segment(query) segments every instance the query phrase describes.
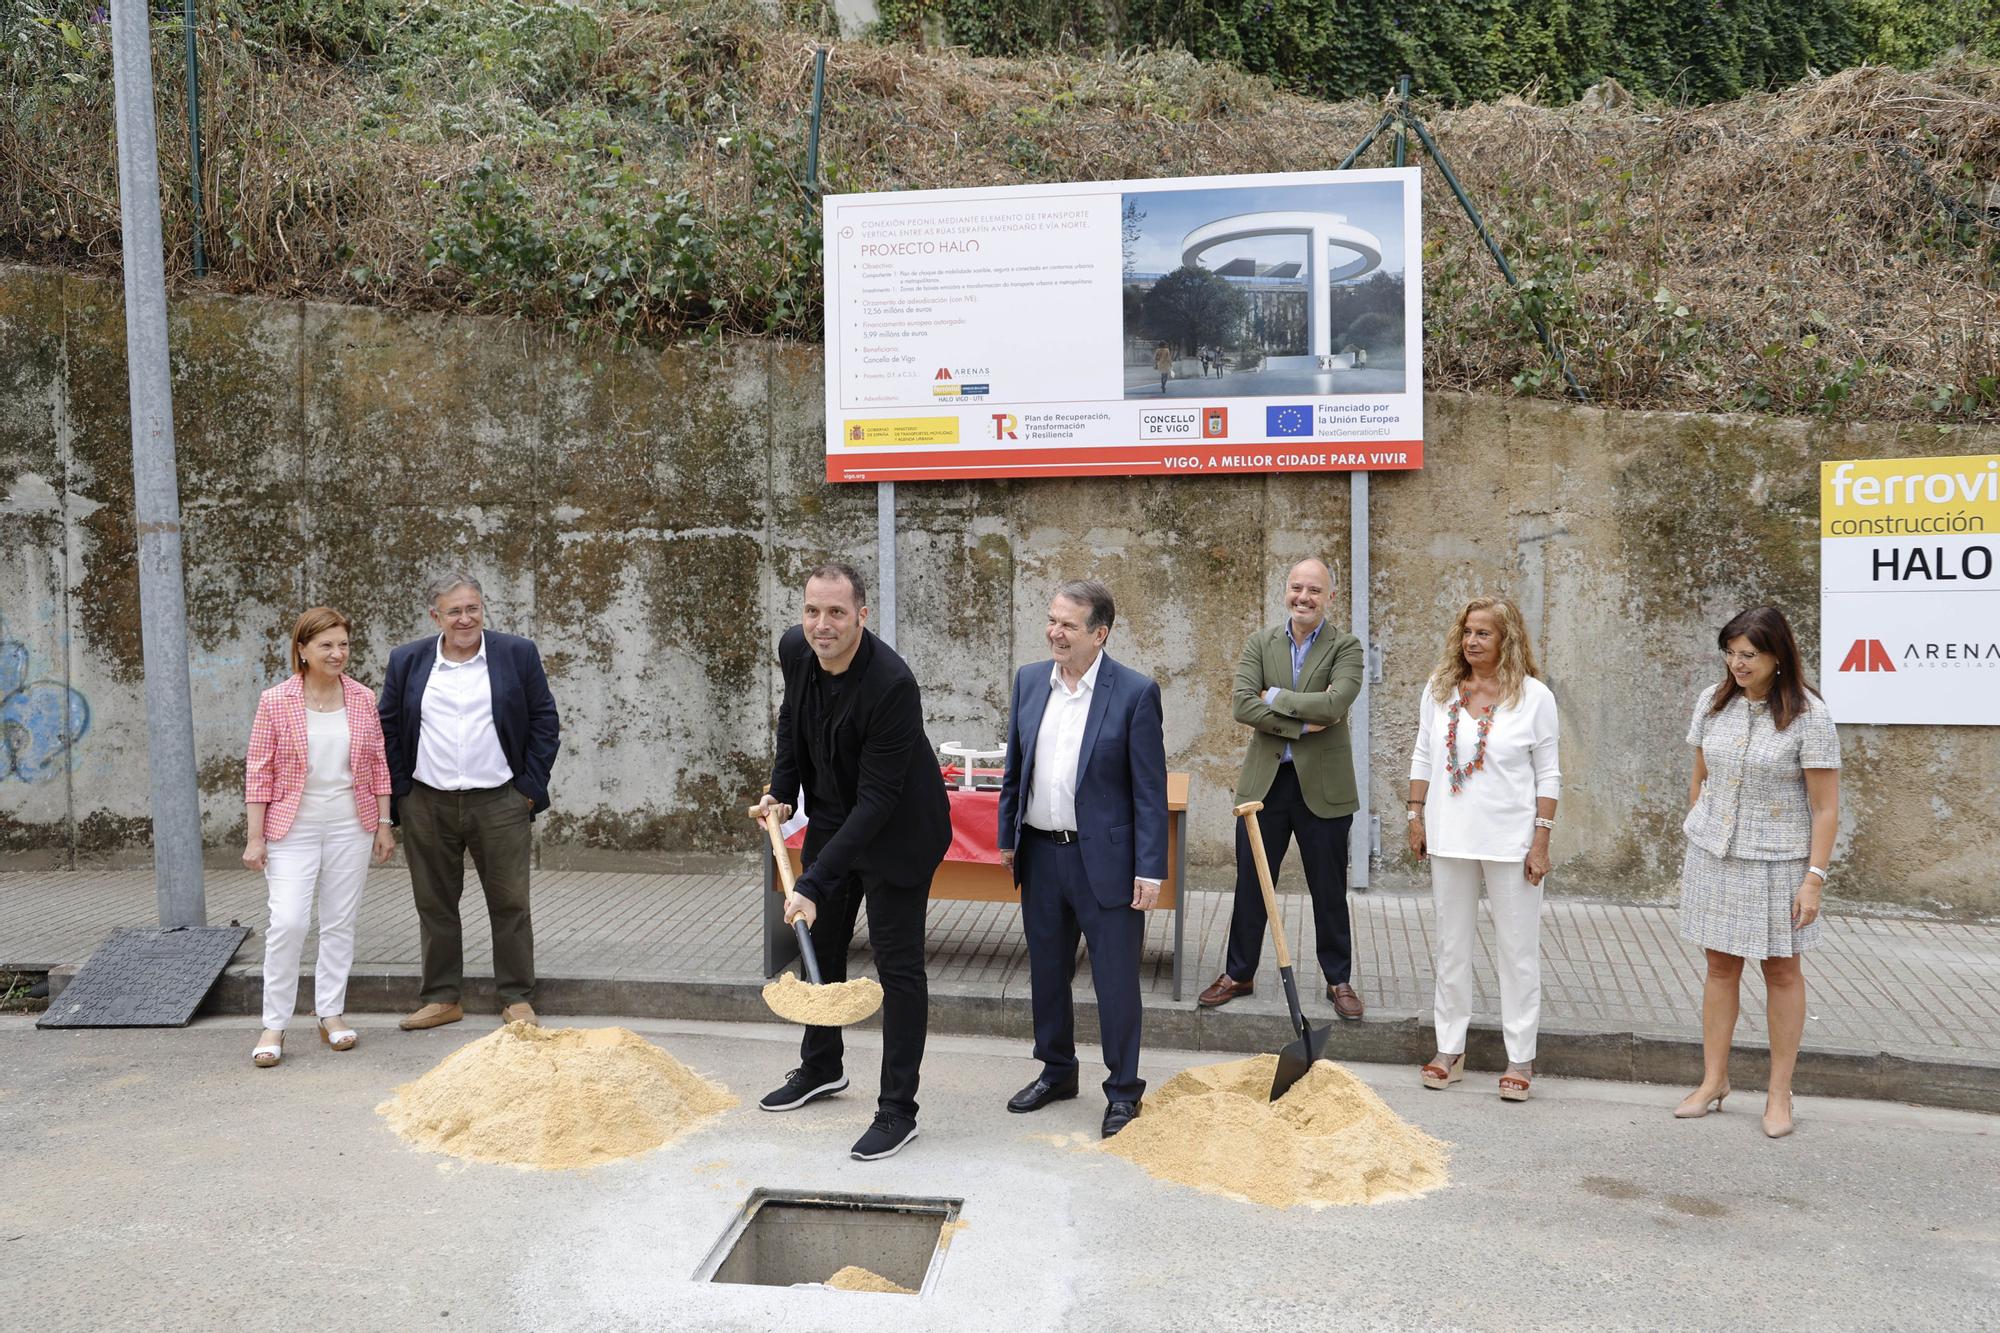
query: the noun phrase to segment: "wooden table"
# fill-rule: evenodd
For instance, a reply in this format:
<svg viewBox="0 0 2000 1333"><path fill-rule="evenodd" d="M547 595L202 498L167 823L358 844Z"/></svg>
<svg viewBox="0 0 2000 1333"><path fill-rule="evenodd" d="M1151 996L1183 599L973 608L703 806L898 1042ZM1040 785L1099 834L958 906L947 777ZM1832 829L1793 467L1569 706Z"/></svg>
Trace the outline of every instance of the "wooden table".
<svg viewBox="0 0 2000 1333"><path fill-rule="evenodd" d="M1174 918L1172 996L1178 1002L1183 992L1186 819L1190 776L1184 772L1167 773L1168 834L1168 867L1155 910L1173 909ZM959 901L1019 902L1012 869L1004 864L946 859L939 867L929 888L929 898ZM765 976L773 976L799 957L795 932L783 921L782 894L768 840L760 840L763 850L760 858L765 889L762 919ZM789 849L795 875L800 871L800 851Z"/></svg>

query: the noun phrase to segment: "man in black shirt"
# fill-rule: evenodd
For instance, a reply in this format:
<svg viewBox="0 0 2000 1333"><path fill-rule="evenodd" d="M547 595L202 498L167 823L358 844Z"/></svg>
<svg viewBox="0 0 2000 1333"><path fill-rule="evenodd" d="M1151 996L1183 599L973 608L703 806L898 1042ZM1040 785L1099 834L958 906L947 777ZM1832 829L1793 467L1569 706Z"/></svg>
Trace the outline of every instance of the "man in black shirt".
<svg viewBox="0 0 2000 1333"><path fill-rule="evenodd" d="M807 577L802 625L786 631L778 646L785 687L769 790L757 807L789 819L792 799L803 789L809 818L800 879L784 904L786 919L808 922L824 982L847 980L847 956L860 906L866 900L876 967L884 990L882 1071L877 1116L850 1154L860 1161L892 1156L916 1136L916 1092L927 1027L924 920L930 881L951 842L950 808L935 754L924 732L919 688L904 660L865 629L868 612L862 578L851 566L836 563L818 567ZM839 1027L807 1027L801 1048L801 1065L759 1103L767 1111L788 1111L847 1088Z"/></svg>

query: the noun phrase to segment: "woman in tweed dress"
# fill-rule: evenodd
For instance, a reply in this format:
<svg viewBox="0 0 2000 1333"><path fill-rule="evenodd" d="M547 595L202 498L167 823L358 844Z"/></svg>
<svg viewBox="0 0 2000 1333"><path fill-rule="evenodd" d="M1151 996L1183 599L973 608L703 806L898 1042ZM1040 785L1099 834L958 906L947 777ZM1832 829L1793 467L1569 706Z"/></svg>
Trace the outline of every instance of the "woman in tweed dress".
<svg viewBox="0 0 2000 1333"><path fill-rule="evenodd" d="M1773 1139L1792 1133L1791 1081L1803 1030L1806 1005L1801 953L1818 941L1821 900L1838 822L1839 747L1832 716L1800 671L1797 643L1783 614L1771 606L1742 611L1718 633L1727 674L1698 697L1688 738L1696 748L1685 831L1689 841L1681 879L1681 935L1706 950L1707 972L1703 1002L1704 1079L1674 1111L1687 1120L1718 1110L1729 1091L1727 1063L1739 1011L1739 984L1746 958L1760 960L1767 990L1771 1068L1762 1128Z"/></svg>

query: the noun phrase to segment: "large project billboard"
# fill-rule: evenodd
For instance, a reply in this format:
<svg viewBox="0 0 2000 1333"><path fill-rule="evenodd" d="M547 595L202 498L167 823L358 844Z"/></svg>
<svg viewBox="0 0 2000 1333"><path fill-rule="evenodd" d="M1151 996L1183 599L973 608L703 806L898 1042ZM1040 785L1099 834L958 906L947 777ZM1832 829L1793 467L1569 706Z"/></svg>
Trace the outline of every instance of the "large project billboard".
<svg viewBox="0 0 2000 1333"><path fill-rule="evenodd" d="M1416 469L1423 464L1420 198L1417 168L832 195L824 199L826 471L830 481L908 481L959 478Z"/></svg>

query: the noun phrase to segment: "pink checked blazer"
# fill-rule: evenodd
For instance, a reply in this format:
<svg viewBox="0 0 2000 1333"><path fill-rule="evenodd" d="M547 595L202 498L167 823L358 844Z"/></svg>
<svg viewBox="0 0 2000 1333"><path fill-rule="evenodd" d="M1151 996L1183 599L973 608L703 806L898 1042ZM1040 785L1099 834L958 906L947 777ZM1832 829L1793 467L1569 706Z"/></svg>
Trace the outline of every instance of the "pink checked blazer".
<svg viewBox="0 0 2000 1333"><path fill-rule="evenodd" d="M279 841L290 828L301 804L308 770L306 713L302 677L295 675L260 694L246 755L245 802L267 804L265 840ZM341 678L351 741L351 766L357 810L363 830L374 832L378 822L378 796L391 793L391 781L375 698L371 690L343 674Z"/></svg>

